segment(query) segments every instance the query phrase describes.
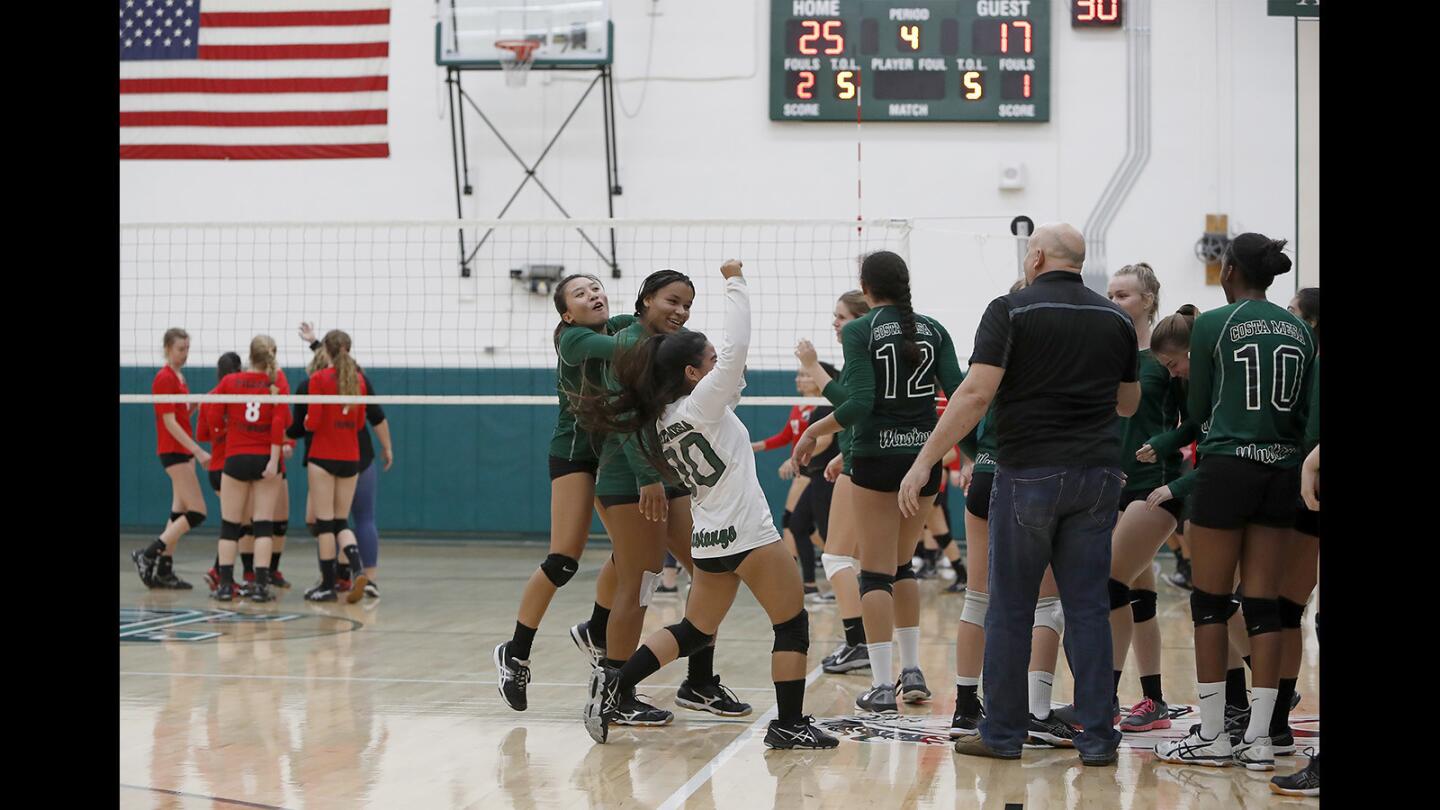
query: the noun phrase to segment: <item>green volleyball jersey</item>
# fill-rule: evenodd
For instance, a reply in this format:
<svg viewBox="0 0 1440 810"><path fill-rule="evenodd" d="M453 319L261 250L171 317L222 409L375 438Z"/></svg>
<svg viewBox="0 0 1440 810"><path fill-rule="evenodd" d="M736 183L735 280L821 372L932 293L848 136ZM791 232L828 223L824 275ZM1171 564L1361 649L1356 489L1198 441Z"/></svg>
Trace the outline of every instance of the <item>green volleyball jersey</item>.
<svg viewBox="0 0 1440 810"><path fill-rule="evenodd" d="M844 427L853 427L852 453L859 457L918 454L936 425L936 383L951 396L963 379L953 343L945 329L935 320L916 313L916 339L922 353L919 365L913 368L904 358L899 310L886 304L846 324L841 330L845 363L841 381L849 398L835 410L835 417Z"/></svg>
<svg viewBox="0 0 1440 810"><path fill-rule="evenodd" d="M993 404L977 425L975 430L977 438L973 472L988 473L995 473L996 463L997 435L993 425L994 406Z"/></svg>
<svg viewBox="0 0 1440 810"><path fill-rule="evenodd" d="M602 465L606 466L610 463L618 463L626 465L640 486L662 482L662 476L645 457L640 447L638 437L633 434L612 434L606 437L607 450L601 456ZM616 353L632 348L652 335L640 320L636 319L615 335ZM605 374L606 384L613 391L619 391L619 384L611 367L607 365ZM623 451L618 454L613 453L610 448L616 445Z"/></svg>
<svg viewBox="0 0 1440 810"><path fill-rule="evenodd" d="M605 372L614 353L616 344L615 333L631 325L635 319L633 315L612 316L599 330L580 326L570 326L562 330L557 343L557 394L560 410L549 450L549 456L568 460L597 459L597 448L593 446L589 434L576 425L568 395L582 393L587 380L592 391L605 387Z"/></svg>
<svg viewBox="0 0 1440 810"><path fill-rule="evenodd" d="M1265 300L1245 300L1201 314L1194 323L1191 336L1189 409L1192 415L1205 415L1198 450L1201 456L1231 456L1289 469L1300 464L1314 359L1314 338L1309 326L1282 307Z"/></svg>
<svg viewBox="0 0 1440 810"><path fill-rule="evenodd" d="M1159 457L1155 463L1139 462L1134 455L1152 436L1177 428L1182 417L1184 392L1179 380L1172 377L1147 348L1139 351L1139 381L1141 388L1141 399L1135 415L1121 421L1123 425L1121 467L1127 478L1125 487L1127 491L1149 490L1169 483L1181 474L1182 458L1178 448Z"/></svg>
<svg viewBox="0 0 1440 810"><path fill-rule="evenodd" d="M1318 354L1314 361L1310 390L1309 408L1306 422L1304 450L1307 454L1320 442L1320 359Z"/></svg>

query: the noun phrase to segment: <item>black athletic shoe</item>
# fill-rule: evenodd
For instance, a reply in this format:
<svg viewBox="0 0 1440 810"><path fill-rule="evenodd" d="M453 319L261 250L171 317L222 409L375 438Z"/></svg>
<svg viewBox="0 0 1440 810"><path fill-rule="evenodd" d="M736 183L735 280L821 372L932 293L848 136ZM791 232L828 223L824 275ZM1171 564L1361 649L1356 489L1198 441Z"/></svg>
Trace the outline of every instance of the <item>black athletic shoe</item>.
<svg viewBox="0 0 1440 810"><path fill-rule="evenodd" d="M596 667L592 671L588 684L588 697L582 716L587 732L597 743L605 743L608 738L608 726L618 710L621 697L619 685L620 674L618 669L607 667Z"/></svg>
<svg viewBox="0 0 1440 810"><path fill-rule="evenodd" d="M728 717L741 717L751 715L752 709L750 704L740 702L734 692L720 683L720 677L716 673L709 682L693 682L687 678L680 686L676 693L675 704L690 709Z"/></svg>
<svg viewBox="0 0 1440 810"><path fill-rule="evenodd" d="M516 711L526 711L527 705L526 688L530 679L529 661L523 661L508 655L508 642L502 642L494 649L493 660L498 672L498 691L509 707Z"/></svg>
<svg viewBox="0 0 1440 810"><path fill-rule="evenodd" d="M660 726L669 725L674 719L673 713L650 704L639 697L633 688L621 694L619 704L611 720L614 724L634 726Z"/></svg>
<svg viewBox="0 0 1440 810"><path fill-rule="evenodd" d="M1287 728L1283 733L1277 734L1272 732L1270 736L1273 755L1278 756L1285 756L1294 755L1296 751L1296 747L1292 731Z"/></svg>
<svg viewBox="0 0 1440 810"><path fill-rule="evenodd" d="M233 583L221 583L210 595L211 599L222 602L228 602L232 601L236 598L235 587Z"/></svg>
<svg viewBox="0 0 1440 810"><path fill-rule="evenodd" d="M152 583L152 587L156 589L189 590L194 588L192 584L178 577L172 570L162 573L157 573L153 578Z"/></svg>
<svg viewBox="0 0 1440 810"><path fill-rule="evenodd" d="M1028 742L1034 745L1073 748L1076 730L1057 716L1056 712L1052 711L1045 719L1036 718L1033 714L1029 716Z"/></svg>
<svg viewBox="0 0 1440 810"><path fill-rule="evenodd" d="M307 601L318 602L337 602L338 596L333 588L328 588L322 584L317 584L306 591L304 596Z"/></svg>
<svg viewBox="0 0 1440 810"><path fill-rule="evenodd" d="M823 672L834 674L869 668L868 648L864 644L852 646L847 644L843 644L822 661Z"/></svg>
<svg viewBox="0 0 1440 810"><path fill-rule="evenodd" d="M977 725L984 716L983 707L973 715L963 713L957 705L949 730L949 735L952 739L966 737L978 737L980 733Z"/></svg>
<svg viewBox="0 0 1440 810"><path fill-rule="evenodd" d="M377 582L373 580L369 580L365 586L364 593L367 598L374 598L378 599L380 595Z"/></svg>
<svg viewBox="0 0 1440 810"><path fill-rule="evenodd" d="M766 747L772 749L832 749L838 746L838 739L815 726L813 716L803 716L798 722L789 724L783 723L778 719L770 721L764 741Z"/></svg>
<svg viewBox="0 0 1440 810"><path fill-rule="evenodd" d="M1292 796L1320 796L1320 786L1318 755L1313 748L1305 750L1310 759L1305 768L1300 771L1290 775L1273 777L1269 783L1271 791L1278 794Z"/></svg>
<svg viewBox="0 0 1440 810"><path fill-rule="evenodd" d="M964 563L957 559L952 565L955 575L955 580L947 591L958 592L965 590L968 580L968 572ZM955 588L958 584L958 589Z"/></svg>
<svg viewBox="0 0 1440 810"><path fill-rule="evenodd" d="M860 711L879 714L898 714L894 684L882 684L874 686L856 698L855 705Z"/></svg>
<svg viewBox="0 0 1440 810"><path fill-rule="evenodd" d="M1225 731L1233 747L1241 742L1250 722L1251 712L1249 707L1242 709L1227 704L1225 708Z"/></svg>
<svg viewBox="0 0 1440 810"><path fill-rule="evenodd" d="M153 582L155 569L157 562L156 558L147 557L141 549L133 550L130 556L135 565L140 579L147 589L154 587Z"/></svg>
<svg viewBox="0 0 1440 810"><path fill-rule="evenodd" d="M292 583L284 577L278 569L273 569L270 574L270 583L273 587L285 589L291 589Z"/></svg>
<svg viewBox="0 0 1440 810"><path fill-rule="evenodd" d="M256 583L250 586L247 596L252 602L261 603L276 601L276 596L267 584L263 583Z"/></svg>
<svg viewBox="0 0 1440 810"><path fill-rule="evenodd" d="M967 591L967 581L965 577L961 576L957 576L957 578L944 589L944 592L953 594L964 593Z"/></svg>
<svg viewBox="0 0 1440 810"><path fill-rule="evenodd" d="M605 656L605 649L603 644L597 644L589 632L590 622L586 620L570 628L570 636L579 650L587 656L592 667L599 667Z"/></svg>

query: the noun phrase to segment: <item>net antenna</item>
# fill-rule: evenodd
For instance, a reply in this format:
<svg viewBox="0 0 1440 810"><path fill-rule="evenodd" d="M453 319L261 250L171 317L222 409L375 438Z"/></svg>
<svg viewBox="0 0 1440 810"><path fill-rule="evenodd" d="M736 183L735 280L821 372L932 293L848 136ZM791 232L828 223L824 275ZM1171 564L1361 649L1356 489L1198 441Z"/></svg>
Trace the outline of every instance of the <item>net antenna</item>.
<svg viewBox="0 0 1440 810"><path fill-rule="evenodd" d="M535 52L544 43L538 39L521 39L519 40L496 40L495 47L500 53L500 65L504 73L506 85L512 87L526 86L529 71L534 63Z"/></svg>

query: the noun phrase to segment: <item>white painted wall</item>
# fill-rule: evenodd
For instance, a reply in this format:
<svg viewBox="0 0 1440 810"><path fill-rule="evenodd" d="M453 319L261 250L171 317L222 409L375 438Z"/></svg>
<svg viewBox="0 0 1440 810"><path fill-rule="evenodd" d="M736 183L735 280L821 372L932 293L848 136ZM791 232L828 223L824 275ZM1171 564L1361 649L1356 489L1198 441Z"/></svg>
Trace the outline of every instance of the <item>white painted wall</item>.
<svg viewBox="0 0 1440 810"><path fill-rule="evenodd" d="M614 211L618 217L849 218L856 214L856 127L847 123L771 123L767 115L768 0L714 2L615 0L620 180L625 190ZM1052 0L1052 121L1044 124L876 123L864 125L864 215L920 218L909 242L918 304L947 324L967 351L982 308L1012 280L1009 245L991 242L982 256L964 230L1003 234L1012 215L1082 224L1124 151L1124 32L1071 30L1064 0ZM1296 234L1294 20L1266 17L1264 4L1253 0L1153 0L1153 157L1111 227L1108 249L1111 266L1144 259L1158 269L1165 312L1186 301L1208 308L1224 302L1219 288L1204 286L1204 267L1191 252L1208 212L1228 213L1233 231L1255 230L1292 240ZM391 61L389 160L203 162L127 161L121 163L121 218L125 222L444 219L455 215L443 73L433 62L435 4L429 0L394 0ZM507 90L499 74L469 74L465 84L521 154L533 159L585 86L580 76L536 73L525 90ZM577 218L606 215L598 88L539 170L540 177ZM468 144L476 195L466 201L466 217L493 218L521 178L522 170L472 115ZM534 187L524 192L508 216L540 219L559 215ZM1000 166L1025 163L1029 185L1022 191L998 190ZM1292 277L1279 280L1271 297L1283 305L1295 287ZM652 81L642 83L653 24Z"/></svg>

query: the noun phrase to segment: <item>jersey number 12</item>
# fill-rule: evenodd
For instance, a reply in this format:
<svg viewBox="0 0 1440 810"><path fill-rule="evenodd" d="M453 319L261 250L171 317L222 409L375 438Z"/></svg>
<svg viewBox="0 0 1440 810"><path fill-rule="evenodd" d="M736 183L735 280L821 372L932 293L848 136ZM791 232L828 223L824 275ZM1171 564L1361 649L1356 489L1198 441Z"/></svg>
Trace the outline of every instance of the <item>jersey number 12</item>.
<svg viewBox="0 0 1440 810"><path fill-rule="evenodd" d="M935 396L935 388L933 381L921 384L923 380L931 379L930 373L934 360L933 350L928 343L918 343L923 360L908 379L903 397L909 399ZM898 346L894 343L886 343L876 350L876 358L882 361L884 368L884 399L897 399L899 369Z"/></svg>

